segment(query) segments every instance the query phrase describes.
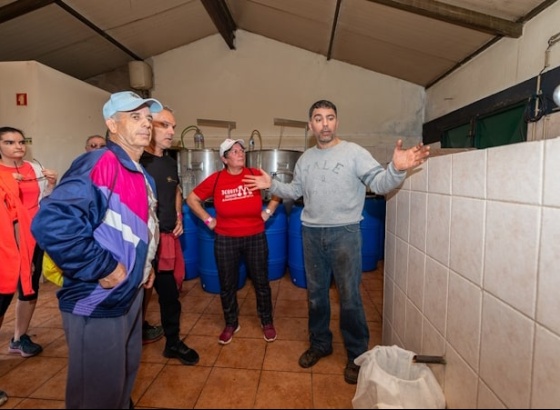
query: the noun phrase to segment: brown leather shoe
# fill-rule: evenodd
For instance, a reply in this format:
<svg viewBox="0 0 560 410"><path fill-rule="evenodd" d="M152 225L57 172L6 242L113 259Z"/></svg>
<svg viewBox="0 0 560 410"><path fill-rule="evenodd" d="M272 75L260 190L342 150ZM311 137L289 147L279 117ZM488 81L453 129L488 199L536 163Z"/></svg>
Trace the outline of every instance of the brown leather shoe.
<svg viewBox="0 0 560 410"><path fill-rule="evenodd" d="M359 376L360 366L356 365L353 360L349 360L347 363L344 373L344 378L347 383L352 384L357 384L358 376Z"/></svg>
<svg viewBox="0 0 560 410"><path fill-rule="evenodd" d="M332 348L327 352L322 352L311 347L302 354L299 359L299 365L303 368L308 368L313 366L322 358L332 354Z"/></svg>

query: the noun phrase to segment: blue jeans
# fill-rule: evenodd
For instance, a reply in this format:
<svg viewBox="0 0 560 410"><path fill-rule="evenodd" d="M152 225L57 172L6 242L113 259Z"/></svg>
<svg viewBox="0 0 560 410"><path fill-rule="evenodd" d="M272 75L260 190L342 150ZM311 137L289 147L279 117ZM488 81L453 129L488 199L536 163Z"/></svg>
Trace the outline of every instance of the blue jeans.
<svg viewBox="0 0 560 410"><path fill-rule="evenodd" d="M307 286L309 316L308 323L310 343L313 349L325 353L332 351L332 333L329 327L331 314L329 291L333 275L338 292L340 303L340 328L347 354L348 360L352 360L368 350L369 333L360 292L360 284L362 272L361 233L359 223L338 227L318 228L302 226L302 236Z"/></svg>

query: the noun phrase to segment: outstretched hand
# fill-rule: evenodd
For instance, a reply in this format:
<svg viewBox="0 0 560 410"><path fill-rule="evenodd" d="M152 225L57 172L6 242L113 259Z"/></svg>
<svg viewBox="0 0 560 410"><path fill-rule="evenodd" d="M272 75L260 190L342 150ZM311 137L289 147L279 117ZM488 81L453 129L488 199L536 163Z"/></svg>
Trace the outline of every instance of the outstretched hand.
<svg viewBox="0 0 560 410"><path fill-rule="evenodd" d="M394 151L392 160L393 164L397 170L402 171L413 168L425 162L429 155L430 147L428 146L424 146L423 143L419 143L415 146L405 150L403 147L403 142L400 138L396 144Z"/></svg>
<svg viewBox="0 0 560 410"><path fill-rule="evenodd" d="M272 182L272 178L261 168L260 169L262 175L245 175L242 181L245 185L248 188L252 191L260 189L265 189L270 188Z"/></svg>

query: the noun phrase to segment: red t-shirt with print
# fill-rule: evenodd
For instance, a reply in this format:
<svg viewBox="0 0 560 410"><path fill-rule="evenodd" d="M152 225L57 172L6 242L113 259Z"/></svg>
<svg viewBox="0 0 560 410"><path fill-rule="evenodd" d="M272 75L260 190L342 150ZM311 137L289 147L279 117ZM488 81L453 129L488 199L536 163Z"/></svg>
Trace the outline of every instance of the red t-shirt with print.
<svg viewBox="0 0 560 410"><path fill-rule="evenodd" d="M253 168L249 169L244 167L239 175L231 175L225 169L214 173L201 182L193 191L202 201L213 198L213 204L206 203L205 207L214 206L216 213L216 226L214 230L217 234L226 236L239 237L254 235L265 231L265 225L261 216L262 206L262 200L261 191L251 191L242 182L245 175L261 175L260 171Z"/></svg>

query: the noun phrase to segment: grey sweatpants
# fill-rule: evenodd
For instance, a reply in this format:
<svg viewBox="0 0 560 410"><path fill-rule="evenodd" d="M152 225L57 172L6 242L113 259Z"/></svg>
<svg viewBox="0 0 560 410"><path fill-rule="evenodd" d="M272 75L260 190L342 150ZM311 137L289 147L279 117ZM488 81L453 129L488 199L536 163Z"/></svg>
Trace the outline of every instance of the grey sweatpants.
<svg viewBox="0 0 560 410"><path fill-rule="evenodd" d="M61 312L68 346L68 376L66 386L66 409L124 409L129 408L135 380L140 365L142 349L142 303L144 291L139 290L130 309L125 315L113 318L92 318Z"/></svg>

